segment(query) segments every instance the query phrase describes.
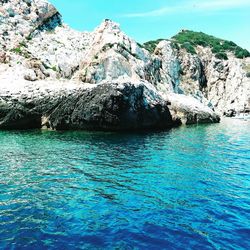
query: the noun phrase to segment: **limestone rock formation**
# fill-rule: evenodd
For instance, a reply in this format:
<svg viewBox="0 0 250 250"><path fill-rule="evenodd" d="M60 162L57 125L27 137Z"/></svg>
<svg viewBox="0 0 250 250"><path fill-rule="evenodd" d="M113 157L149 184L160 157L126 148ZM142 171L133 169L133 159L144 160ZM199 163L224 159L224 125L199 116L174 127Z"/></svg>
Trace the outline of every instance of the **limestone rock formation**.
<svg viewBox="0 0 250 250"><path fill-rule="evenodd" d="M234 54L229 51L226 56L229 58L224 59L217 58L210 47L197 46L195 54L188 52L183 48L174 46L173 41L165 40L159 42L153 54L157 55L163 61L161 78L164 79L164 83L159 85L162 90L169 91L180 94L191 95L206 105L213 108L222 115L228 114L231 111L237 112L242 111L245 109L250 109L250 79L248 75L250 71L250 57L242 58L236 58ZM168 87L165 83L169 83Z"/></svg>
<svg viewBox="0 0 250 250"><path fill-rule="evenodd" d="M239 89L230 100L229 94L222 93L218 83L225 84L222 76L217 74L219 69L227 72L227 67L223 62L200 55L191 55L184 50L176 50L169 41L163 41L159 44L154 53L152 53L122 32L119 25L109 20L105 20L92 32L81 32L73 30L63 23L61 16L55 8L45 0L10 0L0 2L0 128L15 128L46 127L54 129L102 129L109 130L151 128L165 128L173 126L181 122L185 124L209 122L219 122L219 117L214 110L221 111L222 104L221 100L227 98L230 103L234 100L238 106L242 84L247 86L248 80L242 81L242 72L235 68L235 59L227 66L233 68L237 71L228 73L227 81L232 85L230 93L234 92L234 88ZM236 74L239 81L234 81Z"/></svg>

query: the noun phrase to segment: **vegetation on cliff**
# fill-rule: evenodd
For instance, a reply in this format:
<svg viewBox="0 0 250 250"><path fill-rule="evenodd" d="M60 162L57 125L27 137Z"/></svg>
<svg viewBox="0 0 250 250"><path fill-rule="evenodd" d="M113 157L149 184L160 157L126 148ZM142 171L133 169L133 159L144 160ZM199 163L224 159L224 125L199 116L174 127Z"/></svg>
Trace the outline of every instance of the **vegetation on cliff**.
<svg viewBox="0 0 250 250"><path fill-rule="evenodd" d="M142 46L146 49L151 53L153 53L155 49L159 43L160 42L164 40L165 39L159 39L155 40L149 41L143 44Z"/></svg>
<svg viewBox="0 0 250 250"><path fill-rule="evenodd" d="M234 43L234 42L221 39L215 37L210 35L208 35L202 32L196 32L187 30L183 30L171 38L180 44L183 45L188 42L191 46L195 47L199 45L205 47L211 47L213 53L215 53L216 57L220 58L221 59L226 59L227 57L226 53L228 52L232 52L237 58L241 58L250 57L250 55L249 51L238 46Z"/></svg>
<svg viewBox="0 0 250 250"><path fill-rule="evenodd" d="M222 59L227 59L227 53L232 52L236 58L243 58L250 57L250 52L240 47L236 44L234 42L221 39L215 37L210 35L208 35L202 32L196 32L188 30L183 30L177 34L178 35L173 36L171 40L174 45L178 44L182 48L186 49L187 53L196 54L196 46L210 47L217 58ZM143 44L146 49L152 53L153 53L155 49L159 42L164 39L159 39L154 41L150 41Z"/></svg>
<svg viewBox="0 0 250 250"><path fill-rule="evenodd" d="M247 77L250 78L250 64L243 64L243 69L245 70L246 74Z"/></svg>

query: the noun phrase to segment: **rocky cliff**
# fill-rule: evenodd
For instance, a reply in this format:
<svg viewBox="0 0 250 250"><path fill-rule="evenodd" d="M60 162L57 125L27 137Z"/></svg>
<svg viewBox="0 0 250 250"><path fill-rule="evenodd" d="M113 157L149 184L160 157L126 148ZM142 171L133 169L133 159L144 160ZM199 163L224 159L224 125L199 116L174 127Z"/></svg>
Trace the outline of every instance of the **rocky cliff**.
<svg viewBox="0 0 250 250"><path fill-rule="evenodd" d="M215 52L212 44L206 44L201 40L196 43L191 39L189 44L185 41L180 39L180 35L168 40L161 40L141 45L123 33L118 24L106 19L92 32L80 32L73 30L63 23L61 16L55 8L45 0L11 0L0 2L0 128L13 128L46 127L54 129L103 129L107 130L151 128L166 128L182 123L189 124L196 123L219 122L218 112L222 115L247 108L250 96L249 83L250 60L246 51L242 51L232 43L227 44L230 49ZM218 44L210 37L217 47L225 43L221 39ZM185 34L190 31L183 31L179 34Z"/></svg>
<svg viewBox="0 0 250 250"><path fill-rule="evenodd" d="M168 82L172 91L176 93L181 93L187 95L191 95L198 99L203 103L213 108L222 115L231 115L237 112L243 111L250 108L250 52L241 48L231 41L227 41L210 36L200 32L196 32L183 30L171 39L165 40L152 41L145 44L145 48L162 59L163 63L163 71L168 72L169 74L163 84Z"/></svg>

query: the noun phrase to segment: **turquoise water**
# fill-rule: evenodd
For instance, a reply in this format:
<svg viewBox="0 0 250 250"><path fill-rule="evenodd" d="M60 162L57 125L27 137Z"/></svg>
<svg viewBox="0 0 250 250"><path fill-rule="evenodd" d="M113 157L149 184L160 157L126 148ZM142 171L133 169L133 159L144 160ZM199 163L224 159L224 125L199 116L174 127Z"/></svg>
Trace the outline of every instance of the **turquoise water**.
<svg viewBox="0 0 250 250"><path fill-rule="evenodd" d="M245 121L227 120L219 124L183 127L157 133L131 133L71 132L25 131L0 132L0 249L238 249L250 249L249 237L250 233L250 123Z"/></svg>

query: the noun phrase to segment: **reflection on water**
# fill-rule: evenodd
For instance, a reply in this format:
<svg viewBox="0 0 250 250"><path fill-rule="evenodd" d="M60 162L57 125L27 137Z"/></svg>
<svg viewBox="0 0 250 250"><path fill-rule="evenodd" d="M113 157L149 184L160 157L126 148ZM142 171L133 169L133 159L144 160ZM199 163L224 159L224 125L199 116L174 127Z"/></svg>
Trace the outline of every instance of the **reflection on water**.
<svg viewBox="0 0 250 250"><path fill-rule="evenodd" d="M250 175L249 171L250 161L250 122L227 119L219 124L183 127L160 133L119 133L83 132L14 131L10 132L0 132L0 191L0 248L7 249L156 249L249 249L250 219Z"/></svg>

